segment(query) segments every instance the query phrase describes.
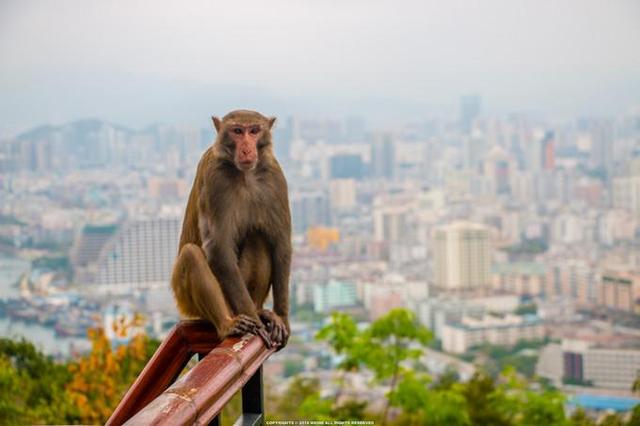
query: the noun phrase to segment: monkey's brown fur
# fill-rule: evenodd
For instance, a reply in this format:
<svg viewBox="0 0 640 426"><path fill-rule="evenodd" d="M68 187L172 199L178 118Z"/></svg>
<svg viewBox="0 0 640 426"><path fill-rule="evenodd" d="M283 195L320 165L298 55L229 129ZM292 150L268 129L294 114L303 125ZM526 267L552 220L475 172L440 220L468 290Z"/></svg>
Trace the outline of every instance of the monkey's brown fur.
<svg viewBox="0 0 640 426"><path fill-rule="evenodd" d="M213 118L218 134L215 142L203 155L199 163L185 213L177 260L174 266L171 282L179 310L186 316L203 318L212 322L221 338L234 334L252 333L261 335L266 344L285 347L289 334L288 313L288 285L291 257L291 224L286 181L281 169L272 152L271 128L275 119L269 119L256 112L241 110L229 113L221 120ZM273 289L273 312L262 308L272 285Z"/></svg>

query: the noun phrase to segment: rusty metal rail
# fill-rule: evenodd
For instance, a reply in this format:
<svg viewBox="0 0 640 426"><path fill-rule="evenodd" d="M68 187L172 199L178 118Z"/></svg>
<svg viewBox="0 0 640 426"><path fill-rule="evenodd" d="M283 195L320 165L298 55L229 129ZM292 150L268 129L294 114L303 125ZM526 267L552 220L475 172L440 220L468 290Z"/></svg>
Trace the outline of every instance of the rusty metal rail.
<svg viewBox="0 0 640 426"><path fill-rule="evenodd" d="M266 349L261 339L255 336L244 336L240 338L228 338L221 342L210 325L203 321L183 321L174 327L127 393L108 421L107 425L168 424L172 425L201 424L218 424L220 411L236 392L242 389L243 414L236 424L249 425L262 424L264 408L262 389L262 363L275 351ZM194 354L198 354L201 359L186 375L176 381L177 377Z"/></svg>

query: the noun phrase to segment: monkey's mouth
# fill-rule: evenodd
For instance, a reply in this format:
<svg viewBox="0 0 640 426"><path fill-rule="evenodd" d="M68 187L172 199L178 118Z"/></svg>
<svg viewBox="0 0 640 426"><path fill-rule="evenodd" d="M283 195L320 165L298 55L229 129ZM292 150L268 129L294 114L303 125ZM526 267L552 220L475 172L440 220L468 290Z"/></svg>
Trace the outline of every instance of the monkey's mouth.
<svg viewBox="0 0 640 426"><path fill-rule="evenodd" d="M242 170L245 171L247 171L252 169L255 167L256 163L257 162L249 160L247 161L240 161L237 163L237 167Z"/></svg>

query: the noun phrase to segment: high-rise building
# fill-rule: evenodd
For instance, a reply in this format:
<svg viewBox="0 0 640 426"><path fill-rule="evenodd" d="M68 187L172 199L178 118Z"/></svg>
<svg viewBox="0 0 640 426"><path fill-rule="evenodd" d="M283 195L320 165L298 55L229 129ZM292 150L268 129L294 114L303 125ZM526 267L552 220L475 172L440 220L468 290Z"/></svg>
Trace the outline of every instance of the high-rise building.
<svg viewBox="0 0 640 426"><path fill-rule="evenodd" d="M491 249L488 229L482 225L466 222L456 222L449 225L436 229L434 253L435 261L435 288L446 291L459 291L463 292L486 288L491 284Z"/></svg>
<svg viewBox="0 0 640 426"><path fill-rule="evenodd" d="M373 177L390 179L393 178L395 169L395 147L391 135L387 133L383 133L374 135L372 143L372 160L371 171Z"/></svg>
<svg viewBox="0 0 640 426"><path fill-rule="evenodd" d="M291 152L291 148L293 141L296 137L296 123L294 117L288 117L283 124L276 125L274 131L274 151L276 156L280 163L287 164L290 159Z"/></svg>
<svg viewBox="0 0 640 426"><path fill-rule="evenodd" d="M363 170L364 168L362 158L359 154L339 154L337 155L333 155L330 159L330 174L332 179L345 179L350 178L357 179L361 179L363 175Z"/></svg>
<svg viewBox="0 0 640 426"><path fill-rule="evenodd" d="M470 132L473 126L475 119L479 116L481 109L481 97L477 95L466 95L461 98L460 105L460 126L462 131L466 133Z"/></svg>
<svg viewBox="0 0 640 426"><path fill-rule="evenodd" d="M324 191L317 190L313 191L296 192L292 194L291 201L292 224L295 232L304 233L310 226L326 225L330 225L331 221L329 199L328 195Z"/></svg>
<svg viewBox="0 0 640 426"><path fill-rule="evenodd" d="M555 139L553 131L547 131L544 137L541 142L541 165L544 170L554 170L555 166Z"/></svg>
<svg viewBox="0 0 640 426"><path fill-rule="evenodd" d="M640 220L640 174L636 175L615 177L612 182L612 197L613 207L626 210L633 214L636 220Z"/></svg>
<svg viewBox="0 0 640 426"><path fill-rule="evenodd" d="M404 241L410 231L408 224L408 205L381 205L374 208L373 216L374 224L374 237L375 241L383 241L389 243Z"/></svg>
<svg viewBox="0 0 640 426"><path fill-rule="evenodd" d="M349 210L357 206L356 199L356 182L352 179L332 179L330 182L330 201L332 210Z"/></svg>
<svg viewBox="0 0 640 426"><path fill-rule="evenodd" d="M317 284L313 287L314 291L313 295L314 311L320 313L326 313L338 307L348 307L356 305L357 299L356 284L352 282L332 280L322 284Z"/></svg>
<svg viewBox="0 0 640 426"><path fill-rule="evenodd" d="M171 219L158 219L139 221L126 224L120 230L103 248L97 263L96 273L93 283L99 285L110 287L116 290L150 286L155 284L168 285L172 267L177 254L181 224L178 218Z"/></svg>
<svg viewBox="0 0 640 426"><path fill-rule="evenodd" d="M525 161L528 171L539 173L543 170L555 170L555 133L551 130L544 131L541 129L536 129L525 147Z"/></svg>
<svg viewBox="0 0 640 426"><path fill-rule="evenodd" d="M640 274L634 273L630 271L618 271L608 270L603 273L598 296L598 303L601 305L611 309L625 311L631 313L637 312L640 307L638 300L640 297Z"/></svg>
<svg viewBox="0 0 640 426"><path fill-rule="evenodd" d="M487 137L478 131L474 131L472 134L464 138L464 165L467 169L474 170L478 170L488 150Z"/></svg>
<svg viewBox="0 0 640 426"><path fill-rule="evenodd" d="M514 173L515 163L510 157L507 151L496 144L487 154L483 164L483 172L494 194L502 194L510 192L510 176Z"/></svg>
<svg viewBox="0 0 640 426"><path fill-rule="evenodd" d="M590 163L593 168L604 170L609 178L613 170L613 128L612 123L605 121L593 123L590 130L591 138L591 148Z"/></svg>
<svg viewBox="0 0 640 426"><path fill-rule="evenodd" d="M85 225L75 239L70 254L71 263L73 268L75 281L81 284L85 284L93 281L96 265L104 247L116 234L119 227L115 224L107 225Z"/></svg>

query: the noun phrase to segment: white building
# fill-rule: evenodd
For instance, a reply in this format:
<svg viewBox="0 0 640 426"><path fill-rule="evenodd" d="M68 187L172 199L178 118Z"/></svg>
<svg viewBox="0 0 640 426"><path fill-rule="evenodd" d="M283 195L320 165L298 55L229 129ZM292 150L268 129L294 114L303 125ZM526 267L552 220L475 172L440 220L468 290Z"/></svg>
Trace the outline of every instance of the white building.
<svg viewBox="0 0 640 426"><path fill-rule="evenodd" d="M488 315L480 319L465 316L460 322L444 324L442 332L442 347L446 352L457 353L464 353L473 347L485 343L504 346L512 346L521 340L536 340L545 338L545 330L542 322L539 317L532 315L519 316L515 315L508 315L501 317Z"/></svg>
<svg viewBox="0 0 640 426"><path fill-rule="evenodd" d="M489 230L483 225L466 222L456 222L435 230L435 287L445 290L467 290L490 287L491 279L491 251L489 235Z"/></svg>
<svg viewBox="0 0 640 426"><path fill-rule="evenodd" d="M384 241L390 243L403 241L410 231L409 226L409 205L382 205L375 207L373 212L374 230L374 237L375 241Z"/></svg>
<svg viewBox="0 0 640 426"><path fill-rule="evenodd" d="M451 322L457 322L468 316L481 318L486 312L483 306L473 303L468 300L464 300L437 297L424 300L412 306L413 309L417 314L420 323L429 328L437 339L442 339L442 331L445 324Z"/></svg>
<svg viewBox="0 0 640 426"><path fill-rule="evenodd" d="M636 219L640 221L640 175L636 175L634 176L626 176L614 178L612 183L613 189L613 207L623 209L633 213Z"/></svg>
<svg viewBox="0 0 640 426"><path fill-rule="evenodd" d="M343 210L348 210L354 208L356 205L356 183L355 179L332 179L330 182L330 201L332 209Z"/></svg>
<svg viewBox="0 0 640 426"><path fill-rule="evenodd" d="M561 345L555 344L547 345L542 351L536 369L537 374L550 380L559 385L563 380L578 384L587 384L597 387L629 391L640 369L640 346L637 337L617 335L579 336L562 339Z"/></svg>
<svg viewBox="0 0 640 426"><path fill-rule="evenodd" d="M148 287L156 285L168 286L172 269L178 250L181 220L176 219L158 219L132 222L124 225L102 249L97 264L97 269L93 283L102 287L107 291L125 291L135 288Z"/></svg>
<svg viewBox="0 0 640 426"><path fill-rule="evenodd" d="M356 305L357 301L357 291L356 284L352 282L337 281L333 279L326 283L313 285L313 292L314 311L320 313L325 313L337 307L347 307Z"/></svg>

